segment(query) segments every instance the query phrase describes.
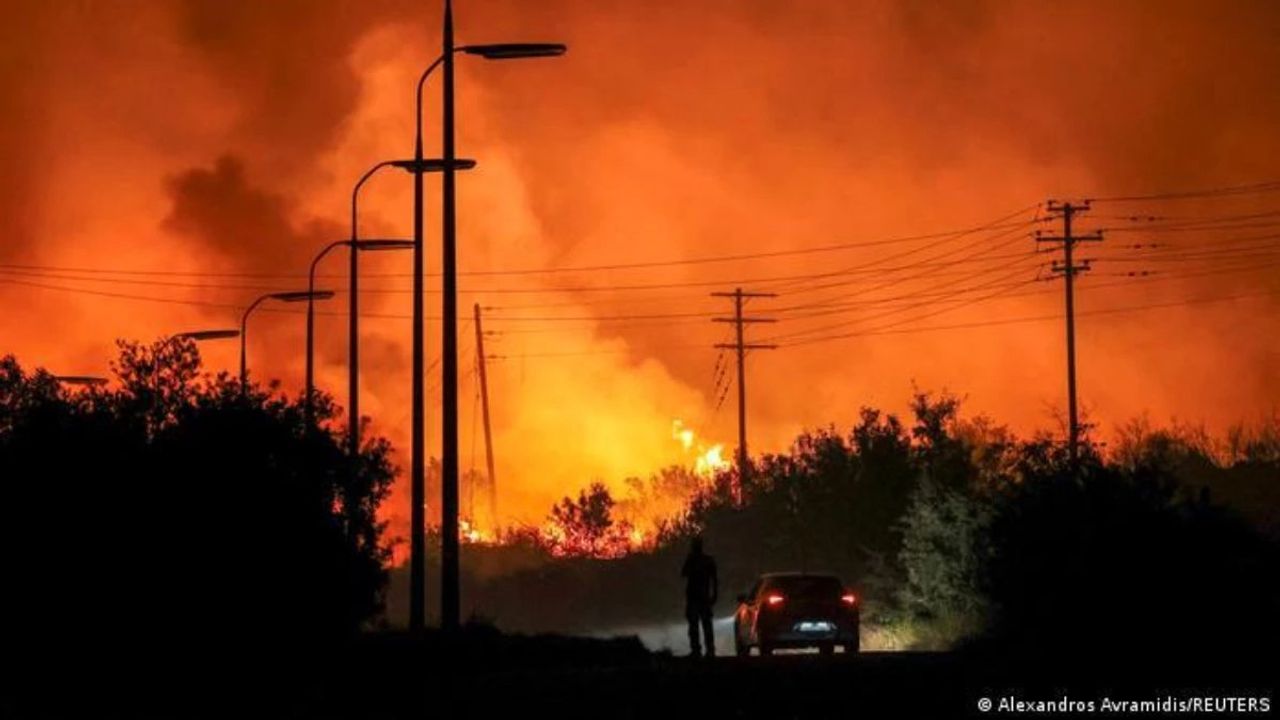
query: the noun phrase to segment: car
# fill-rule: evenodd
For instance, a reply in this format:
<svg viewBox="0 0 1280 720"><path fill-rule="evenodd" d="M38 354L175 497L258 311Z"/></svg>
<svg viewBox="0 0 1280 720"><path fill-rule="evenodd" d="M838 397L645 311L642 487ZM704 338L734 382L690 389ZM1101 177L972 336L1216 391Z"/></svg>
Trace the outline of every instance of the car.
<svg viewBox="0 0 1280 720"><path fill-rule="evenodd" d="M747 593L739 596L734 621L735 650L739 656L746 656L754 646L761 655L771 655L774 650L782 648L818 648L822 654L832 654L838 645L848 654L859 652L860 609L857 595L832 574L792 573L762 574Z"/></svg>

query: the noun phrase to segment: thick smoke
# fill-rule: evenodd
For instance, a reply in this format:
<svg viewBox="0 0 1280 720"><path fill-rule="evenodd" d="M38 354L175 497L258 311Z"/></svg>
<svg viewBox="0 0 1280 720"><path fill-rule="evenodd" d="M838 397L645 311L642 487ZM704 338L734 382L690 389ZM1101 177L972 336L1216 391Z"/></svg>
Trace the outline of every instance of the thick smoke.
<svg viewBox="0 0 1280 720"><path fill-rule="evenodd" d="M590 265L784 250L974 226L1043 199L1168 191L1280 178L1280 7L1266 2L971 2L967 3L707 0L699 2L458 0L459 41L563 40L572 51L561 59L505 63L459 58L459 147L481 165L459 180L463 270ZM430 2L147 3L8 3L0 33L0 210L6 230L0 261L54 266L225 273L166 285L124 284L0 273L8 311L0 321L5 350L57 370L87 372L104 367L111 341L233 322L241 305L265 289L293 289L321 244L346 235L350 186L370 164L411 151L413 81L439 50L438 9ZM624 323L611 316L728 310L706 294L755 278L819 272L883 259L901 246L743 262L527 276L465 276L462 309L486 305L492 396L500 478L508 520L538 521L552 501L597 476L612 483L683 458L669 431L675 417L716 442L734 437L732 396L717 413L712 371L725 328L704 317ZM1061 324L1049 322L920 334L870 336L751 354L752 450L779 450L801 427L853 421L864 403L899 411L915 384L967 393L971 407L1026 430L1051 426L1064 394ZM1280 384L1274 296L1126 314L1081 316L1081 394L1103 437L1115 424L1141 412L1220 426L1273 411ZM401 448L408 446L408 258L400 252L365 259L364 413ZM1081 311L1277 289L1269 270L1092 290L1121 267L1100 261L1081 291ZM301 319L274 311L256 318L249 352L255 375L301 383ZM388 173L365 188L361 226L365 234L405 235L409 228L409 180ZM1061 297L1050 292L967 306L919 324L960 323L1061 312ZM343 401L345 354L343 317L322 316L320 381ZM473 328L463 323L463 467L483 466L483 447L472 451ZM1176 216L1273 209L1275 197L1155 206ZM438 271L439 188L428 183L429 265ZM722 281L725 286L591 293L582 288ZM438 84L428 85L426 126L432 154L439 127ZM751 329L759 337L826 324L817 318ZM233 367L234 348L210 345L205 356L216 369ZM192 305L89 295L48 286L181 300ZM341 253L323 266L327 284L344 285ZM785 297L750 305L759 315L795 302ZM595 317L600 321L520 321L520 317ZM545 295L493 292L511 288L561 289ZM393 497L394 523L403 520L405 493ZM438 323L431 321L429 360L438 353ZM427 444L438 448L438 420L431 416ZM1113 223L1086 215L1084 231ZM1095 217L1130 210L1099 205ZM904 292L937 289L915 281Z"/></svg>

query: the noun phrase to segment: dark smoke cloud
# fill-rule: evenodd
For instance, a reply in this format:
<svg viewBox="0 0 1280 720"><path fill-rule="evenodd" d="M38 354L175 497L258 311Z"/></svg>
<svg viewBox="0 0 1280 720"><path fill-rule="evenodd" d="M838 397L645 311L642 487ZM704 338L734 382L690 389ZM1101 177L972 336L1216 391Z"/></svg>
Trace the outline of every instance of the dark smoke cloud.
<svg viewBox="0 0 1280 720"><path fill-rule="evenodd" d="M282 0L270 2L227 2L220 0L183 0L177 3L176 18L181 41L202 57L208 68L235 95L244 115L235 132L236 140L254 148L264 169L273 173L305 172L313 165L316 154L329 146L341 124L354 107L359 89L358 77L348 61L353 45L371 28L396 16L394 5L384 2L315 2L311 0Z"/></svg>
<svg viewBox="0 0 1280 720"><path fill-rule="evenodd" d="M297 273L322 244L341 238L341 226L332 222L312 220L299 227L294 223L292 205L284 196L255 185L249 180L244 162L238 157L227 155L218 159L212 167L191 169L170 179L168 185L172 205L164 222L165 228L194 241L220 259L225 268L281 273Z"/></svg>

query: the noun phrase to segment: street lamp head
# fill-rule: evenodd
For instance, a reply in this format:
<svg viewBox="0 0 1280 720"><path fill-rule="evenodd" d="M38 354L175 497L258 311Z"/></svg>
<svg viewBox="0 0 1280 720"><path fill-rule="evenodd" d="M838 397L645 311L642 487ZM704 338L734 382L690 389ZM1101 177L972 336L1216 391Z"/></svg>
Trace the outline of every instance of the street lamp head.
<svg viewBox="0 0 1280 720"><path fill-rule="evenodd" d="M272 299L284 302L304 302L312 299L317 300L326 300L334 297L334 292L327 290L318 290L316 291L299 291L274 293L268 296Z"/></svg>
<svg viewBox="0 0 1280 720"><path fill-rule="evenodd" d="M441 172L446 169L446 163L443 159L435 158L425 158L420 161L411 159L391 161L391 165L411 173L420 173ZM453 163L453 169L458 170L468 170L476 167L476 161L472 159L456 158Z"/></svg>
<svg viewBox="0 0 1280 720"><path fill-rule="evenodd" d="M106 384L109 381L104 377L93 376L65 375L53 376L57 382L68 385L91 386L97 386Z"/></svg>
<svg viewBox="0 0 1280 720"><path fill-rule="evenodd" d="M416 246L413 240L405 239L363 239L355 241L355 247L362 251L378 251L393 250L412 249Z"/></svg>
<svg viewBox="0 0 1280 720"><path fill-rule="evenodd" d="M178 333L173 336L175 338L188 339L195 341L238 338L240 334L238 330L230 329L225 330L215 330L193 331Z"/></svg>
<svg viewBox="0 0 1280 720"><path fill-rule="evenodd" d="M499 60L544 57L551 57L563 55L568 49L564 44L556 43L502 43L498 44L473 45L465 46L458 49L467 54L480 56L488 60Z"/></svg>

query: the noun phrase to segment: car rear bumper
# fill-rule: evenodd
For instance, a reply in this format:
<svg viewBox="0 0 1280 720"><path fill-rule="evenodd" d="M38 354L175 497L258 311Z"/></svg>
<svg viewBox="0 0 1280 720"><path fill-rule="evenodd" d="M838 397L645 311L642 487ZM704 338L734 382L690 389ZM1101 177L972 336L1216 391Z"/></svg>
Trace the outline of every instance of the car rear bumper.
<svg viewBox="0 0 1280 720"><path fill-rule="evenodd" d="M806 647L830 644L841 645L857 643L858 637L858 628L856 624L842 623L825 620L800 620L765 628L757 628L761 643L776 647Z"/></svg>
<svg viewBox="0 0 1280 720"><path fill-rule="evenodd" d="M809 647L827 644L840 645L856 643L857 634L838 631L824 633L813 633L785 632L767 636L763 639L766 644L776 647Z"/></svg>

